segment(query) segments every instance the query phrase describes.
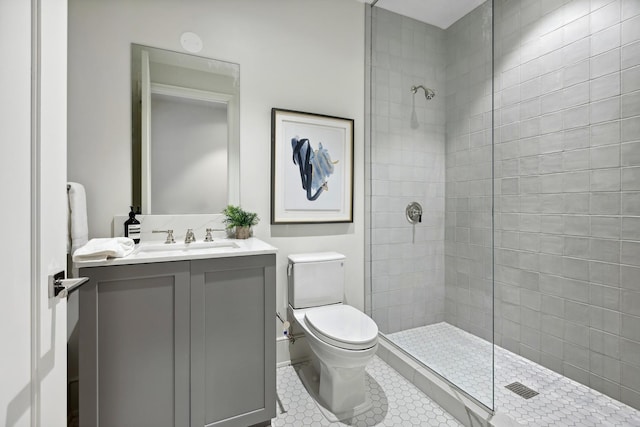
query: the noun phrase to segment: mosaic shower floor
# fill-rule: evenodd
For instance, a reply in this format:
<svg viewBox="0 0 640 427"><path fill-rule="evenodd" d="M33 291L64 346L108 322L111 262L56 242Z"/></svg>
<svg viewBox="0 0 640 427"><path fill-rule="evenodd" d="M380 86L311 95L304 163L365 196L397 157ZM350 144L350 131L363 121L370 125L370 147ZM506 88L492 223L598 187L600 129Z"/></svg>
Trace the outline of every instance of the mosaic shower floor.
<svg viewBox="0 0 640 427"><path fill-rule="evenodd" d="M522 425L541 427L570 426L640 426L640 412L607 396L495 345L495 412L504 413ZM386 335L390 340L408 351L417 359L422 361L455 384L467 391L482 402L491 402L491 369L492 347L490 343L449 324L443 322ZM517 381L541 393L527 400L508 390L504 386Z"/></svg>
<svg viewBox="0 0 640 427"><path fill-rule="evenodd" d="M272 427L335 426L395 426L400 427L411 426L456 427L463 426L459 422L377 356L367 367L366 385L368 397L372 400L373 407L365 413L352 419L331 423L322 413L317 404L307 392L299 377L297 372L303 366L297 365L282 367L277 370L277 393L281 404L276 409L277 417L272 420Z"/></svg>

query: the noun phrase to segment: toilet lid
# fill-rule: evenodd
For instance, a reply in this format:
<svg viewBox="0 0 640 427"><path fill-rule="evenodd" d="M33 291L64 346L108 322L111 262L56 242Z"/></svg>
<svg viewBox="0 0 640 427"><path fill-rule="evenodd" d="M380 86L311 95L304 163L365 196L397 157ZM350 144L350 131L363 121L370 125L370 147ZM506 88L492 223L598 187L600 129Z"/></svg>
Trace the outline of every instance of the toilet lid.
<svg viewBox="0 0 640 427"><path fill-rule="evenodd" d="M305 313L306 322L310 329L322 340L337 347L347 349L360 350L373 347L377 343L378 328L375 322L369 317L360 311L348 305L339 304L330 306L316 308Z"/></svg>

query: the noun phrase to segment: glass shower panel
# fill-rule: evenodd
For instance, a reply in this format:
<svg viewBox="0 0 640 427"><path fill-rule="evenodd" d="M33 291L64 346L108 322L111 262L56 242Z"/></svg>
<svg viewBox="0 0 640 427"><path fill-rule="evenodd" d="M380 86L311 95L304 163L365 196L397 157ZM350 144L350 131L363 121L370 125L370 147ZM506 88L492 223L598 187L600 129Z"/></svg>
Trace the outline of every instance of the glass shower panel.
<svg viewBox="0 0 640 427"><path fill-rule="evenodd" d="M370 9L368 26L369 56L369 116L367 161L368 195L367 277L368 309L381 331L391 342L489 408L493 408L493 362L492 103L492 3L488 1L444 29L374 6ZM414 202L421 204L422 213L415 225L409 221L405 210Z"/></svg>

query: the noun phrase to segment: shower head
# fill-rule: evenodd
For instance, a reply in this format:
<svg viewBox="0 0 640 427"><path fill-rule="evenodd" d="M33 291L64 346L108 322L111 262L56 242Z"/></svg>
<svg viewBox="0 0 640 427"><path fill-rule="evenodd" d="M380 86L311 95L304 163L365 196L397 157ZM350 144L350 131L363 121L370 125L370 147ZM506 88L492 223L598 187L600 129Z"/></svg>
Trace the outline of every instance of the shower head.
<svg viewBox="0 0 640 427"><path fill-rule="evenodd" d="M424 90L425 94L425 98L430 101L434 96L435 98L435 92L433 89L427 88L422 85L418 85L416 86L412 86L411 89L412 93L415 95L420 88Z"/></svg>

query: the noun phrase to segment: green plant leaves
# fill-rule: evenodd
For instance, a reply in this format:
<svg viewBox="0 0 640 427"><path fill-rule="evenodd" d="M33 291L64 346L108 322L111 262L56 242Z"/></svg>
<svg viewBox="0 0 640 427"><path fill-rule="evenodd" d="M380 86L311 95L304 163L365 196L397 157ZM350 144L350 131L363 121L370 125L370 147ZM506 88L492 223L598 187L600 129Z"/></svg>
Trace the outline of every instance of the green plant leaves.
<svg viewBox="0 0 640 427"><path fill-rule="evenodd" d="M228 205L222 212L226 217L223 222L227 224L227 228L240 227L247 226L249 227L255 225L259 222L259 218L257 214L245 211L238 206Z"/></svg>

